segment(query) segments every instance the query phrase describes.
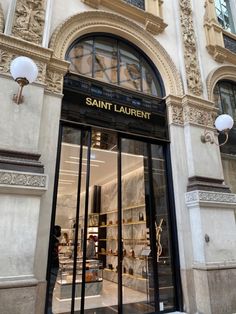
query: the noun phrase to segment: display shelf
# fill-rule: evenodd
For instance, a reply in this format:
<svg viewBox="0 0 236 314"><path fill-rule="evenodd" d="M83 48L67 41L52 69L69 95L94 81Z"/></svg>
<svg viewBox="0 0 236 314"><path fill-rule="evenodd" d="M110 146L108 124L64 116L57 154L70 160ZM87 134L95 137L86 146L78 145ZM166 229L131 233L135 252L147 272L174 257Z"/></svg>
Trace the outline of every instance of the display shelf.
<svg viewBox="0 0 236 314"><path fill-rule="evenodd" d="M145 204L141 204L139 205L135 205L123 208L122 207L122 211L130 210L144 207L146 206ZM110 210L112 211L102 212L98 215L104 215L118 212L118 210Z"/></svg>
<svg viewBox="0 0 236 314"><path fill-rule="evenodd" d="M141 221L132 222L122 223L122 225L132 225L143 224L147 222L145 220L141 220ZM119 226L117 225L119 224L108 224L106 225L100 225L99 228L115 227Z"/></svg>

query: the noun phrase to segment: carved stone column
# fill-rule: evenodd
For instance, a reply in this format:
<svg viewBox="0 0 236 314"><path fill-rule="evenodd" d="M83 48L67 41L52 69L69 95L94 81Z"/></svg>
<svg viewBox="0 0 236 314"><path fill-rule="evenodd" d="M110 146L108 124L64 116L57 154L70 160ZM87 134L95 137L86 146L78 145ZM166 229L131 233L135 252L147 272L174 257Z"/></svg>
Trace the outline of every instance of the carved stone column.
<svg viewBox="0 0 236 314"><path fill-rule="evenodd" d="M42 43L44 27L45 19L45 12L46 0L18 0L16 4L15 14L14 17L12 29L12 35L14 36L36 44L41 45Z"/></svg>
<svg viewBox="0 0 236 314"><path fill-rule="evenodd" d="M186 193L186 204L189 211L193 252L193 269L196 299L197 309L197 313L217 314L228 313L234 313L236 308L235 288L236 284L236 238L235 223L236 201L236 194L217 192L198 190Z"/></svg>
<svg viewBox="0 0 236 314"><path fill-rule="evenodd" d="M197 53L197 49L194 28L193 23L191 3L191 0L180 0L180 16L182 32L183 39L185 67L187 84L188 93L198 96L202 95L203 90L202 85L200 70Z"/></svg>
<svg viewBox="0 0 236 314"><path fill-rule="evenodd" d="M213 103L195 96L186 95L182 97L171 96L166 99L169 114L172 164L178 234L181 270L181 275L185 309L186 313L203 313L212 314L233 313L235 303L232 291L235 284L233 277L236 271L236 251L234 245L236 238L234 211L236 207L236 197L224 183L224 178L219 148L216 144L202 143L201 138L205 128L214 135L213 124L217 111ZM224 304L220 295L222 286L227 295ZM227 276L231 277L227 288ZM206 242L209 236L211 242ZM186 239L193 239L187 242ZM186 189L188 191L185 198Z"/></svg>
<svg viewBox="0 0 236 314"><path fill-rule="evenodd" d="M4 17L1 3L0 6L0 32L3 32L4 28Z"/></svg>

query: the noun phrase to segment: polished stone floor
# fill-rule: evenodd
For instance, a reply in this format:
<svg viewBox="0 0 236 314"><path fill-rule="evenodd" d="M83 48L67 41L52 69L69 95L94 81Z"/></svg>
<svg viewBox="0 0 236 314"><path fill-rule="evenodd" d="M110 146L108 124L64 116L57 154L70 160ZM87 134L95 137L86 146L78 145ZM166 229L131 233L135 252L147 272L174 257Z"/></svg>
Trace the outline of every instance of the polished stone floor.
<svg viewBox="0 0 236 314"><path fill-rule="evenodd" d="M97 314L116 313L118 312L117 307L118 302L117 295L117 284L103 279L103 287L102 292L100 296L87 297L85 300L85 304L86 314ZM152 308L147 304L147 294L143 293L137 291L123 286L123 293L124 313L127 314L149 313L152 312ZM55 297L53 300L53 313L55 314L70 313L71 302L69 299L61 300ZM77 298L75 304L75 309L79 314L80 304L80 298Z"/></svg>

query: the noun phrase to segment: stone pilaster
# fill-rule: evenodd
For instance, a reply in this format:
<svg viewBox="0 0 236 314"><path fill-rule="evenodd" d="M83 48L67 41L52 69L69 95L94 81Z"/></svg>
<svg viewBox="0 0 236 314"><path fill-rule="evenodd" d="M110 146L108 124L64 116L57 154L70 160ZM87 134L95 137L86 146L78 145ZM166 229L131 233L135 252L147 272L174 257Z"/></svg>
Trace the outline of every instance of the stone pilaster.
<svg viewBox="0 0 236 314"><path fill-rule="evenodd" d="M196 190L186 193L186 204L189 211L190 219L192 244L193 250L193 269L197 308L198 313L218 314L227 313L234 313L236 308L235 290L236 280L236 249L235 245L236 241L235 221L236 201L236 194Z"/></svg>

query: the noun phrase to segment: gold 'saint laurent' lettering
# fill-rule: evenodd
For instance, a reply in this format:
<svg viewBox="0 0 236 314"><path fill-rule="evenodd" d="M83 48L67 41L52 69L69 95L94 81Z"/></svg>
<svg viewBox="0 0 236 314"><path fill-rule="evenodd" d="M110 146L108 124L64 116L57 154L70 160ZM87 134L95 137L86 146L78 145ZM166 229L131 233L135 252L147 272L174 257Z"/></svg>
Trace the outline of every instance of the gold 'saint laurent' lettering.
<svg viewBox="0 0 236 314"><path fill-rule="evenodd" d="M127 107L126 106L122 106L118 107L117 105L114 105L114 111L117 112L122 113L124 114L133 116L146 119L150 119L150 117L151 113L136 109Z"/></svg>
<svg viewBox="0 0 236 314"><path fill-rule="evenodd" d="M90 106L96 106L98 108L109 110L111 110L112 104L113 103L106 102L99 100L94 99L87 97L86 100L86 104Z"/></svg>
<svg viewBox="0 0 236 314"><path fill-rule="evenodd" d="M95 107L107 110L114 110L114 112L121 113L127 115L134 116L140 118L146 119L150 119L151 115L151 113L133 108L128 107L124 106L119 106L115 104L113 105L112 103L106 102L88 97L86 99L86 105L91 106L95 106Z"/></svg>

